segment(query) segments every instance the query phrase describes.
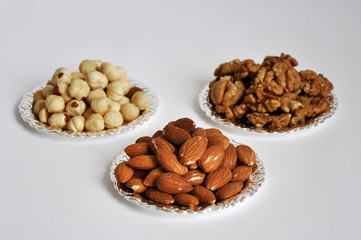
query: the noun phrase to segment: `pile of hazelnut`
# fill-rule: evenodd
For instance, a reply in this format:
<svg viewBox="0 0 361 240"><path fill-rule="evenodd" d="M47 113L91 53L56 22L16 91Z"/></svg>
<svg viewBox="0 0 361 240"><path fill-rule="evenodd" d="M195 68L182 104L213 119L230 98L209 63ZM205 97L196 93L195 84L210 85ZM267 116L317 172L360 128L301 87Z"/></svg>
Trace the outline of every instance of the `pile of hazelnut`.
<svg viewBox="0 0 361 240"><path fill-rule="evenodd" d="M66 68L61 68L57 69L50 80L44 88L35 92L33 99L33 112L40 122L44 123L48 127L52 129L65 130L75 133L87 132L97 132L106 129L110 129L117 128L135 119L144 111L149 107L149 96L141 89L130 85L127 74L124 68L116 66L108 62L103 62L99 60L83 60L79 66L79 72L71 72Z"/></svg>
<svg viewBox="0 0 361 240"><path fill-rule="evenodd" d="M281 131L307 125L320 115L329 111L329 102L332 98L333 84L321 74L318 74L312 70L307 70L297 71L295 68L298 64L297 60L289 55L282 54L279 56L266 56L261 64L257 64L251 59L241 61L238 59L221 64L214 72L216 79L209 84L209 100L212 106L213 112L218 116L228 121L240 126L275 131Z"/></svg>

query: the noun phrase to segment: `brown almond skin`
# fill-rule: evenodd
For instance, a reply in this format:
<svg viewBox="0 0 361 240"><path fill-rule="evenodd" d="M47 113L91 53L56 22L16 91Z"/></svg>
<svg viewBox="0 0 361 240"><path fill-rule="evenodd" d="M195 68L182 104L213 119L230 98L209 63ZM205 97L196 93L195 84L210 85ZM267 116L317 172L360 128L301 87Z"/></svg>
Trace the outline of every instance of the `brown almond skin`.
<svg viewBox="0 0 361 240"><path fill-rule="evenodd" d="M159 190L166 193L173 194L179 194L188 193L193 190L193 186L189 182L179 175L174 173L167 172L162 174L157 178L156 185L158 189Z"/></svg>
<svg viewBox="0 0 361 240"><path fill-rule="evenodd" d="M238 166L232 171L233 177L232 176L232 181L236 181L243 182L247 180L252 173L252 167L246 166Z"/></svg>
<svg viewBox="0 0 361 240"><path fill-rule="evenodd" d="M215 145L220 145L225 151L228 148L229 144L229 140L226 136L217 134L215 135L207 136L208 142L208 147Z"/></svg>
<svg viewBox="0 0 361 240"><path fill-rule="evenodd" d="M140 155L142 156L137 156L132 158L128 161L125 163L129 166L135 169L144 170L151 170L157 167L159 167L159 163L157 157L154 155Z"/></svg>
<svg viewBox="0 0 361 240"><path fill-rule="evenodd" d="M160 167L158 168L156 168L149 172L145 177L143 181L143 183L145 186L152 187L156 186L156 181L159 176L166 171L162 170L164 169Z"/></svg>
<svg viewBox="0 0 361 240"><path fill-rule="evenodd" d="M150 171L144 170L135 169L134 172L132 179L133 178L144 178L149 172Z"/></svg>
<svg viewBox="0 0 361 240"><path fill-rule="evenodd" d="M235 195L241 191L243 187L243 183L241 182L231 182L218 189L215 195L218 201L221 201L229 198Z"/></svg>
<svg viewBox="0 0 361 240"><path fill-rule="evenodd" d="M183 129L172 125L171 124L167 124L163 129L163 137L171 143L177 146L182 146L187 140L191 138L191 137L190 133Z"/></svg>
<svg viewBox="0 0 361 240"><path fill-rule="evenodd" d="M122 163L118 164L114 171L115 178L116 178L118 182L123 183L127 182L130 178L131 179L134 173L134 169L126 165L126 162L120 162Z"/></svg>
<svg viewBox="0 0 361 240"><path fill-rule="evenodd" d="M214 171L222 164L223 160L225 151L224 150L221 146L217 145L213 145L213 146L208 147L198 162L198 166L204 171L202 172L209 173Z"/></svg>
<svg viewBox="0 0 361 240"><path fill-rule="evenodd" d="M188 118L181 118L175 121L171 122L171 125L181 128L185 130L190 133L195 129L196 125L192 119Z"/></svg>
<svg viewBox="0 0 361 240"><path fill-rule="evenodd" d="M206 137L206 132L204 128L198 127L197 128L196 127L192 133L192 137L199 136Z"/></svg>
<svg viewBox="0 0 361 240"><path fill-rule="evenodd" d="M199 185L203 183L205 178L206 174L202 172L199 170L190 170L182 177L185 179L193 185Z"/></svg>
<svg viewBox="0 0 361 240"><path fill-rule="evenodd" d="M237 157L238 161L241 165L252 166L256 164L256 156L254 151L249 146L245 145L238 145L236 148L237 153Z"/></svg>
<svg viewBox="0 0 361 240"><path fill-rule="evenodd" d="M157 151L157 155L158 161L161 167L167 171L175 173L179 175L183 175L187 173L189 171L188 170L187 166L184 165L179 162L176 155L172 153L165 149L161 149Z"/></svg>
<svg viewBox="0 0 361 240"><path fill-rule="evenodd" d="M154 201L159 203L168 204L172 204L174 203L174 199L171 194L169 194L162 192L155 188L148 188L145 192L145 196Z"/></svg>
<svg viewBox="0 0 361 240"><path fill-rule="evenodd" d="M175 195L174 198L176 204L186 206L197 206L199 204L199 200L194 196L189 194L177 194L179 195Z"/></svg>
<svg viewBox="0 0 361 240"><path fill-rule="evenodd" d="M187 165L188 168L193 170L198 168L198 165L196 161L195 163L193 163L189 165Z"/></svg>
<svg viewBox="0 0 361 240"><path fill-rule="evenodd" d="M146 191L147 188L148 187L143 184L143 180L139 178L134 178L130 179L126 184L126 188L127 187L133 190L133 192L137 193L141 193L145 191Z"/></svg>
<svg viewBox="0 0 361 240"><path fill-rule="evenodd" d="M213 204L216 202L216 198L212 191L211 191L203 186L199 185L195 186L194 185L193 191L189 194L191 194L196 197L199 201L200 203L205 204Z"/></svg>
<svg viewBox="0 0 361 240"><path fill-rule="evenodd" d="M236 149L234 145L230 143L228 147L225 151L225 154L221 166L229 168L231 170L232 170L236 167L237 163L237 153Z"/></svg>
<svg viewBox="0 0 361 240"><path fill-rule="evenodd" d="M152 137L148 136L143 136L139 138L134 142L137 143L150 143L153 139Z"/></svg>
<svg viewBox="0 0 361 240"><path fill-rule="evenodd" d="M143 91L141 88L137 87L132 87L126 95L126 98L127 96L130 100L134 94L139 91Z"/></svg>
<svg viewBox="0 0 361 240"><path fill-rule="evenodd" d="M180 162L186 165L190 165L198 161L202 155L203 155L207 148L207 139L203 137L197 136L191 138L184 143L179 150L178 154Z"/></svg>
<svg viewBox="0 0 361 240"><path fill-rule="evenodd" d="M207 128L209 129L205 129L206 134L206 138L207 137L214 135L223 135L223 134L219 129L213 128Z"/></svg>
<svg viewBox="0 0 361 240"><path fill-rule="evenodd" d="M216 190L224 186L225 185L232 179L233 175L230 169L223 167L219 167L218 169L212 172L207 175L204 184L205 186L212 191Z"/></svg>
<svg viewBox="0 0 361 240"><path fill-rule="evenodd" d="M149 143L134 143L136 144L132 144L126 147L124 150L127 154L129 157L133 157L143 155L149 155L153 154L153 152Z"/></svg>
<svg viewBox="0 0 361 240"><path fill-rule="evenodd" d="M177 154L178 150L176 147L165 139L161 137L157 137L153 139L152 140L150 145L152 150L155 155L159 149L163 149L167 150L172 153Z"/></svg>
<svg viewBox="0 0 361 240"><path fill-rule="evenodd" d="M155 132L152 136L152 138L161 137L163 136L163 131L161 130L159 130Z"/></svg>

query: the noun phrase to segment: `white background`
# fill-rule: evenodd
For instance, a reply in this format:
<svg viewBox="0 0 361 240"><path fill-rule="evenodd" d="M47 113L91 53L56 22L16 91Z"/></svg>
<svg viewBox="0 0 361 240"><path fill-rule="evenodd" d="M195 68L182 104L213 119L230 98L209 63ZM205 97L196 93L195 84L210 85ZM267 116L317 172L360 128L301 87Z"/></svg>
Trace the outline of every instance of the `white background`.
<svg viewBox="0 0 361 240"><path fill-rule="evenodd" d="M0 0L0 79L1 83L0 156L0 239L242 239L361 239L361 146L360 77L361 31L360 1L84 1L22 1ZM170 121L182 117L190 117L201 127L219 127L228 136L253 147L265 164L266 180L257 193L237 206L220 212L200 215L178 215L154 212L140 208L122 199L113 188L109 178L110 167L113 160L123 147L132 143L140 136L150 135ZM278 55L283 52L290 54L299 61L298 70L311 69L324 74L334 85L339 107L335 115L318 128L297 134L277 136L245 135L239 131L223 127L207 118L198 106L198 93L213 77L213 71L221 63L238 58L242 59L251 58L260 63L266 55ZM75 71L82 59L103 59L124 67L130 76L143 82L156 92L160 100L159 110L147 123L135 130L118 136L87 140L76 140L54 135L48 136L31 129L19 116L17 107L21 98L34 87L50 79L56 68L63 66Z"/></svg>

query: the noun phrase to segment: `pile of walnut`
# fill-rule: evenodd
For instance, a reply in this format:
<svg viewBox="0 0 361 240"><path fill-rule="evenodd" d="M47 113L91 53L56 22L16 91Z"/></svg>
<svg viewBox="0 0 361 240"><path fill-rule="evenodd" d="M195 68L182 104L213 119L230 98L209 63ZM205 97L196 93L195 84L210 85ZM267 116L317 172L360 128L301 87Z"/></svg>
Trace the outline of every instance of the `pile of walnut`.
<svg viewBox="0 0 361 240"><path fill-rule="evenodd" d="M53 129L66 130L73 132L81 132L85 131L94 132L120 127L123 123L131 121L137 118L149 105L149 96L138 87L132 87L128 81L126 71L121 67L115 66L108 62L103 62L99 60L83 60L79 66L79 72L71 72L65 68L61 68L57 69L44 89L36 91L33 98L34 105L33 110L34 115L43 123Z"/></svg>
<svg viewBox="0 0 361 240"><path fill-rule="evenodd" d="M244 145L234 146L220 130L213 128L209 129L197 128L193 120L186 118L181 118L166 125L163 129L156 132L152 137L146 136L138 138L135 144L127 146L124 150L131 159L121 162L115 169L114 174L121 188L155 204L176 205L197 208L204 206L209 206L230 198L240 193L243 188L249 184L251 174L257 169L255 152L248 146Z"/></svg>
<svg viewBox="0 0 361 240"><path fill-rule="evenodd" d="M328 102L332 96L331 91L333 87L332 83L322 75L310 70L297 71L294 67L298 65L296 59L282 53L280 57L274 56L269 56L265 57L262 64L257 64L251 59L241 61L238 59L221 64L215 71L216 79L209 84L210 92L210 101L215 112L220 116L237 125L245 126L277 131L306 125L311 120L323 113L329 111Z"/></svg>

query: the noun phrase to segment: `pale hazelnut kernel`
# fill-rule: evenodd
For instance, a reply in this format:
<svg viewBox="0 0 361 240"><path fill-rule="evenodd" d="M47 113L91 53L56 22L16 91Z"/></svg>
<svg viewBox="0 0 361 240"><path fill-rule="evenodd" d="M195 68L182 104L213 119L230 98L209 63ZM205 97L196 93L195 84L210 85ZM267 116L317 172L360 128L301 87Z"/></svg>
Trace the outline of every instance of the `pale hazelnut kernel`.
<svg viewBox="0 0 361 240"><path fill-rule="evenodd" d="M111 111L118 111L119 112L121 108L121 106L119 102L116 102L112 101L111 106L110 112Z"/></svg>
<svg viewBox="0 0 361 240"><path fill-rule="evenodd" d="M86 77L86 80L89 85L91 89L95 89L99 88L103 89L107 86L108 82L108 80L106 76L100 72L96 71L92 71L94 72L89 72Z"/></svg>
<svg viewBox="0 0 361 240"><path fill-rule="evenodd" d="M123 97L124 95L124 90L122 86L120 81L114 81L107 85L107 95L111 100L115 101L119 101L122 95Z"/></svg>
<svg viewBox="0 0 361 240"><path fill-rule="evenodd" d="M49 113L46 108L45 106L44 108L40 110L39 115L39 120L44 123L47 123L48 121Z"/></svg>
<svg viewBox="0 0 361 240"><path fill-rule="evenodd" d="M86 109L83 114L83 117L86 119L92 114L94 113L90 107Z"/></svg>
<svg viewBox="0 0 361 240"><path fill-rule="evenodd" d="M48 124L52 127L56 128L60 128L61 129L65 127L71 116L66 113L55 113L51 115L48 120Z"/></svg>
<svg viewBox="0 0 361 240"><path fill-rule="evenodd" d="M50 79L47 83L47 85L50 85L54 86L55 85L53 81L51 80Z"/></svg>
<svg viewBox="0 0 361 240"><path fill-rule="evenodd" d="M43 90L42 93L45 98L48 96L53 94L54 86L52 85L46 85Z"/></svg>
<svg viewBox="0 0 361 240"><path fill-rule="evenodd" d="M85 127L88 131L93 132L99 131L103 130L105 126L104 125L104 120L102 116L98 113L93 113L95 114L91 114L86 120L85 123Z"/></svg>
<svg viewBox="0 0 361 240"><path fill-rule="evenodd" d="M90 91L90 88L86 81L79 79L74 79L69 86L68 91L70 96L78 100L82 100L86 98Z"/></svg>
<svg viewBox="0 0 361 240"><path fill-rule="evenodd" d="M118 102L121 106L122 105L126 103L130 103L130 99L129 98L125 96L121 96L120 100L116 102Z"/></svg>
<svg viewBox="0 0 361 240"><path fill-rule="evenodd" d="M93 99L91 102L91 109L95 112L100 114L103 115L110 110L112 104L112 100L110 98L104 97L102 98Z"/></svg>
<svg viewBox="0 0 361 240"><path fill-rule="evenodd" d="M42 90L38 90L34 93L33 100L34 103L38 101L39 100L44 100L45 98L43 95Z"/></svg>
<svg viewBox="0 0 361 240"><path fill-rule="evenodd" d="M139 116L139 110L134 104L130 103L125 103L127 104L122 105L120 111L122 115L124 120L127 121L131 121L133 120Z"/></svg>
<svg viewBox="0 0 361 240"><path fill-rule="evenodd" d="M108 62L104 62L100 67L100 71L104 74L106 75L106 76L110 82L122 80L123 79L128 80L126 72L124 68L115 66L112 64Z"/></svg>
<svg viewBox="0 0 361 240"><path fill-rule="evenodd" d="M123 122L123 118L120 112L118 111L108 111L104 116L105 127L109 129L111 128L115 128L121 126Z"/></svg>
<svg viewBox="0 0 361 240"><path fill-rule="evenodd" d="M67 129L72 132L83 132L85 123L85 118L83 116L79 115L73 117L68 121L67 125Z"/></svg>
<svg viewBox="0 0 361 240"><path fill-rule="evenodd" d="M124 91L124 95L128 94L128 93L132 87L129 82L128 80L120 80L121 85Z"/></svg>
<svg viewBox="0 0 361 240"><path fill-rule="evenodd" d="M49 95L46 99L45 101L46 107L49 113L58 113L63 112L64 108L65 108L65 104L64 100L61 96L55 95Z"/></svg>
<svg viewBox="0 0 361 240"><path fill-rule="evenodd" d="M62 97L66 103L67 102L69 101L73 98L69 95L68 89L68 85L62 82L59 82L55 87L54 85L53 93Z"/></svg>
<svg viewBox="0 0 361 240"><path fill-rule="evenodd" d="M89 60L88 59L84 60L80 63L79 68L80 72L86 75L90 72L95 71L97 70L99 62L93 60Z"/></svg>
<svg viewBox="0 0 361 240"><path fill-rule="evenodd" d="M66 104L65 111L71 115L69 116L74 116L83 114L86 108L86 104L81 100L71 100Z"/></svg>
<svg viewBox="0 0 361 240"><path fill-rule="evenodd" d="M45 100L39 100L34 104L33 111L36 116L40 115L39 114L40 110L44 108L45 106L46 108Z"/></svg>
<svg viewBox="0 0 361 240"><path fill-rule="evenodd" d="M55 85L60 82L64 83L68 85L69 85L72 79L72 77L70 71L66 68L58 68L55 72L52 77L52 80L54 84Z"/></svg>
<svg viewBox="0 0 361 240"><path fill-rule="evenodd" d="M139 109L140 110L146 110L148 108L149 104L149 97L146 93L142 91L139 91L132 95L131 102L136 105Z"/></svg>
<svg viewBox="0 0 361 240"><path fill-rule="evenodd" d="M85 80L85 76L86 77L83 73L79 72L72 72L71 75L72 76L72 80L79 79Z"/></svg>
<svg viewBox="0 0 361 240"><path fill-rule="evenodd" d="M100 89L91 90L88 95L86 99L88 103L91 103L92 100L98 98L106 97L107 96L104 90L99 88Z"/></svg>

